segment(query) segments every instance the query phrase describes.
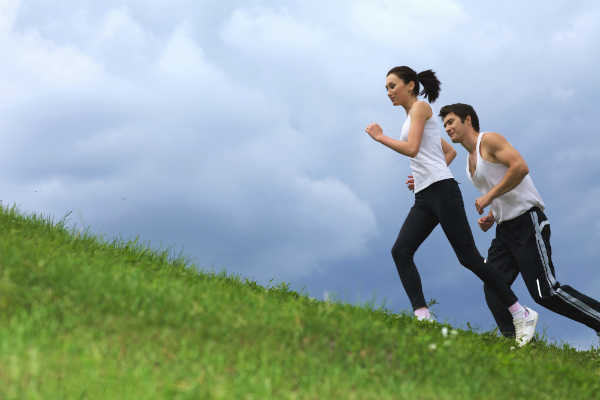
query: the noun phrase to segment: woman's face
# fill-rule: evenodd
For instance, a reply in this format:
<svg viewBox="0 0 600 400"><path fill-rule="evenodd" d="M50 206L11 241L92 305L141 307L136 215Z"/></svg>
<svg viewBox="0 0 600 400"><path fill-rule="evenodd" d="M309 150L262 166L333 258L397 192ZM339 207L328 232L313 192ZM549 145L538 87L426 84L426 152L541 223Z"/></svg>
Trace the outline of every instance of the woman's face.
<svg viewBox="0 0 600 400"><path fill-rule="evenodd" d="M415 82L411 81L407 84L393 73L390 73L386 78L386 87L388 96L392 102L394 106L405 104L408 99L413 95L414 83Z"/></svg>

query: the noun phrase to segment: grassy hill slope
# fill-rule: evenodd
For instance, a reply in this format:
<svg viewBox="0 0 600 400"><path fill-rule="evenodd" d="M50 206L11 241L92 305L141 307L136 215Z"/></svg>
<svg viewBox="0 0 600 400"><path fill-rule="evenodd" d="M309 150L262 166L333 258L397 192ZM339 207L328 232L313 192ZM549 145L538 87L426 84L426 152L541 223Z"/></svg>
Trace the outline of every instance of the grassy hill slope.
<svg viewBox="0 0 600 400"><path fill-rule="evenodd" d="M600 351L578 352L566 346L560 348L540 342L515 350L512 342L489 334L478 334L436 324L416 323L411 317L369 307L318 301L289 290L285 283L269 289L236 277L198 272L181 260L170 260L166 252L154 252L136 243L107 242L87 234L79 234L41 217L21 215L14 209L0 208L0 399L455 399L600 399Z"/></svg>

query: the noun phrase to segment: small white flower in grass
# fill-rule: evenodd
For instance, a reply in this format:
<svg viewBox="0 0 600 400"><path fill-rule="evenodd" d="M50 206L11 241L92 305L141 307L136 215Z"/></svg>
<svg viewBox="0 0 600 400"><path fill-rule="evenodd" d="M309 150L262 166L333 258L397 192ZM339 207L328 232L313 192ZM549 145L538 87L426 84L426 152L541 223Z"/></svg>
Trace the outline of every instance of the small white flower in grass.
<svg viewBox="0 0 600 400"><path fill-rule="evenodd" d="M428 346L429 350L436 350L437 346L435 343L433 343Z"/></svg>
<svg viewBox="0 0 600 400"><path fill-rule="evenodd" d="M447 337L448 335L448 328L446 327L442 327L441 332L443 337Z"/></svg>
<svg viewBox="0 0 600 400"><path fill-rule="evenodd" d="M510 349L511 351L515 350L515 346L511 346Z"/></svg>
<svg viewBox="0 0 600 400"><path fill-rule="evenodd" d="M453 337L454 336L458 335L458 331L455 329L454 329L450 331L450 333Z"/></svg>

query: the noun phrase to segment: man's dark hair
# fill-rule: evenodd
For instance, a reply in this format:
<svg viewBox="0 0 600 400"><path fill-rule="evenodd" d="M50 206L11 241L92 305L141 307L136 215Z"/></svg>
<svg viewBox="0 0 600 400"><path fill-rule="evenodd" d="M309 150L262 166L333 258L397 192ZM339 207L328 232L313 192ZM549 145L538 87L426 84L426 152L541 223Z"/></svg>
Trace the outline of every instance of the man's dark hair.
<svg viewBox="0 0 600 400"><path fill-rule="evenodd" d="M460 103L454 103L456 104L447 105L443 106L440 111L439 115L443 120L450 112L455 114L462 120L460 121L464 123L467 116L471 116L471 122L473 129L477 132L479 132L479 122L478 117L474 109L471 105Z"/></svg>

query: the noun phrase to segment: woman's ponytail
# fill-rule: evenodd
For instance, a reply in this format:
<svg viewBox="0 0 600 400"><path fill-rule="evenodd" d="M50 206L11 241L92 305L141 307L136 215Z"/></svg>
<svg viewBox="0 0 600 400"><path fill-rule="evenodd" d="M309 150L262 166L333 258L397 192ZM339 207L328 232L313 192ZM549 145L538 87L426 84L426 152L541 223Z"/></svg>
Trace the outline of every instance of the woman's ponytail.
<svg viewBox="0 0 600 400"><path fill-rule="evenodd" d="M417 74L418 83L419 81L423 86L423 88L419 94L424 95L428 102L432 103L438 98L440 91L440 82L433 71L430 69L421 72Z"/></svg>

